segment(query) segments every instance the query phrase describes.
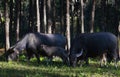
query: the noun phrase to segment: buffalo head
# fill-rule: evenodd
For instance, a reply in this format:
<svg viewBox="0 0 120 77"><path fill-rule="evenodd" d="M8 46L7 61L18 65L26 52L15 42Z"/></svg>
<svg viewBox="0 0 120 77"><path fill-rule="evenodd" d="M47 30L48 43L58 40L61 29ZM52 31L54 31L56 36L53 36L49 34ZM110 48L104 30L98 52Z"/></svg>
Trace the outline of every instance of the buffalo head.
<svg viewBox="0 0 120 77"><path fill-rule="evenodd" d="M81 56L82 56L83 52L83 50L82 50L78 53L70 54L69 59L70 57L70 65L74 67L75 67L78 60L76 59Z"/></svg>
<svg viewBox="0 0 120 77"><path fill-rule="evenodd" d="M4 60L8 61L9 59L13 59L13 56L12 56L14 53L13 47L9 48L6 52L5 50L5 53L0 56L0 61L6 61Z"/></svg>
<svg viewBox="0 0 120 77"><path fill-rule="evenodd" d="M12 47L10 48L6 51L5 55L8 61L9 60L17 60L19 55L19 51Z"/></svg>

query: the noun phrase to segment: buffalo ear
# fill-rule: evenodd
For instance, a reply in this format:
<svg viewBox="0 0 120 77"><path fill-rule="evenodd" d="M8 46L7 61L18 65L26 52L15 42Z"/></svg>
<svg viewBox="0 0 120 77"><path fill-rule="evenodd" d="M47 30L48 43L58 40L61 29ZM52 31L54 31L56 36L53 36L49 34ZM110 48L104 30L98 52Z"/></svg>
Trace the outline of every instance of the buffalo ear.
<svg viewBox="0 0 120 77"><path fill-rule="evenodd" d="M82 48L81 52L76 54L76 57L78 57L82 56L83 52L83 50Z"/></svg>

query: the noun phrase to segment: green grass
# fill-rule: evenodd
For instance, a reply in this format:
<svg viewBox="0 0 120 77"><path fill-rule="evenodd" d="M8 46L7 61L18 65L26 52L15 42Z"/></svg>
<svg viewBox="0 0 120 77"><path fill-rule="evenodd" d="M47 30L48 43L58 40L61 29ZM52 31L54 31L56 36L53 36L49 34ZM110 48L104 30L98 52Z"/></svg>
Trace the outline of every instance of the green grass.
<svg viewBox="0 0 120 77"><path fill-rule="evenodd" d="M55 61L53 63L49 64L48 65L46 61L41 61L41 62L39 65L35 59L32 59L28 64L28 62L21 60L23 61L15 62L12 61L8 62L0 62L0 77L120 77L120 62L117 70L112 63L111 65L110 63L109 67L101 68L99 67L99 63L96 62L98 61L90 61L90 65L88 66L84 66L80 67L78 66L74 68L73 67L69 67L65 65L62 64L61 60Z"/></svg>

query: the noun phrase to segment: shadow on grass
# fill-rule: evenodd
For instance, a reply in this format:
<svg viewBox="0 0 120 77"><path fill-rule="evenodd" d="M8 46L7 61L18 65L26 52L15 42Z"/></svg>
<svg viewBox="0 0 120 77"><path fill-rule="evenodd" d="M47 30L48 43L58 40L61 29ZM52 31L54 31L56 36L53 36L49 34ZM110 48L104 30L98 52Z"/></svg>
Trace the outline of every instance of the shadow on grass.
<svg viewBox="0 0 120 77"><path fill-rule="evenodd" d="M65 65L60 61L54 61L51 63L47 64L47 62L45 61L41 61L38 65L37 61L30 61L29 63L25 61L21 61L17 62L9 63L2 64L1 62L0 67L0 77L104 77L102 76L107 77L116 77L120 76L120 62L118 68L116 69L113 64L111 64L107 67L100 68L99 65L99 63L95 62L90 63L90 65L88 66L84 66L80 67L78 66L74 68L73 67L69 67ZM15 63L15 67L14 65ZM6 65L8 66L5 66Z"/></svg>
<svg viewBox="0 0 120 77"><path fill-rule="evenodd" d="M65 66L63 63L58 61L57 63L57 61L47 64L47 62L45 61L41 61L38 65L37 61L28 62L22 61L16 62L13 61L9 62L3 62L3 67L0 67L0 77L67 77L69 76L64 74L63 76L59 71L54 71L57 69L54 70L55 67L60 68L63 66ZM6 65L8 66L5 66Z"/></svg>
<svg viewBox="0 0 120 77"><path fill-rule="evenodd" d="M31 70L33 71L29 70L27 70L23 69L25 70L14 69L10 69L6 68L8 69L4 68L2 69L0 69L0 77L68 77L63 75L62 75L59 73L56 74L52 72L49 72L41 70Z"/></svg>
<svg viewBox="0 0 120 77"><path fill-rule="evenodd" d="M63 62L59 61L54 61L50 62L44 61L40 61L40 63L36 62L38 61L33 61L29 62L19 61L18 63L22 64L26 66L35 66L36 67L40 66L49 67L47 66L57 67L55 66L59 67L59 68L64 66L68 67L70 66L65 65Z"/></svg>

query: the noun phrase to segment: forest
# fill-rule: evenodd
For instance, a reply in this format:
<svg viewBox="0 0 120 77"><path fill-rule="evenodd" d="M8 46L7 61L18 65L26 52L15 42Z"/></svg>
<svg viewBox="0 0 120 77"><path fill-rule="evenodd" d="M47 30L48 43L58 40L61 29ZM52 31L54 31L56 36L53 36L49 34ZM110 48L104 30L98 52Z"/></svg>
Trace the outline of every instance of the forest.
<svg viewBox="0 0 120 77"><path fill-rule="evenodd" d="M74 37L79 34L84 33L105 32L110 32L114 34L119 38L120 32L120 0L0 0L0 55L10 48L13 45L22 38L28 33L34 32L47 33L58 33L66 37L68 42L67 43L68 48L70 48L71 42ZM51 65L47 66L46 63L44 67L44 63L39 65L38 69L36 64L35 64L33 59L31 64L27 65L26 63L17 63L19 64L13 62L8 65L6 65L7 63L6 62L0 63L0 69L2 69L0 72L0 76L4 77L8 77L10 76L5 74L7 74L7 72L13 71L17 71L15 75L10 74L11 77L32 77L33 75L36 77L43 76L48 76L55 77L57 76L64 77L68 76L73 77L89 77L93 76L98 77L103 77L105 73L106 75L104 76L109 76L113 77L113 76L117 77L120 76L120 71L116 72L115 71L114 67L102 69L101 68L97 68L92 71L87 71L88 69L90 70L96 66L96 60L94 61L90 61L93 63L92 67L86 66L88 67L81 67L80 71L78 71L79 67L75 68L71 70L71 68L64 66L59 66L59 62L57 66L55 66L55 65L51 67ZM59 74L59 70L61 72L61 68L65 70L62 71L69 71L66 73L62 72L63 73ZM32 75L31 73L35 72L33 71L37 71L37 72ZM15 66L13 65L17 66L13 69L10 69L14 67ZM112 71L108 72L108 70L110 70L113 69ZM21 73L25 73L23 75L19 74ZM50 67L50 70L46 69ZM30 68L31 70L27 72ZM97 73L94 71L99 71ZM47 72L44 72L45 69ZM41 73L39 72L38 71L42 71ZM56 72L53 74L51 73ZM19 69L21 69L20 70L16 70ZM4 68L1 67L3 66ZM66 69L63 68L65 67ZM24 68L22 69L19 68Z"/></svg>
<svg viewBox="0 0 120 77"><path fill-rule="evenodd" d="M0 36L0 47L6 47L7 44L8 46L8 48L21 38L27 33L32 32L52 33L59 33L65 36L66 36L69 41L76 35L81 33L98 32L102 31L111 32L115 34L116 35L118 35L119 31L118 26L119 28L120 16L120 1L118 0L67 0L69 1L63 0L37 0L1 0L0 3ZM5 39L6 37L6 41Z"/></svg>

